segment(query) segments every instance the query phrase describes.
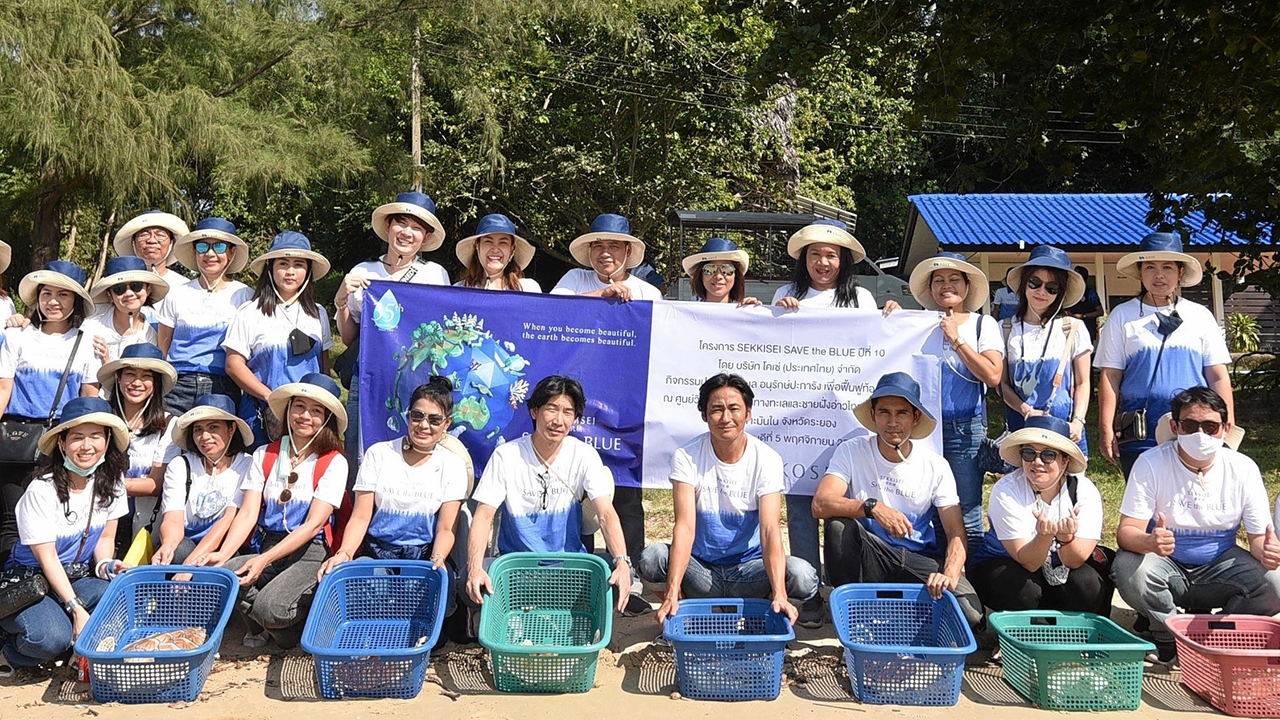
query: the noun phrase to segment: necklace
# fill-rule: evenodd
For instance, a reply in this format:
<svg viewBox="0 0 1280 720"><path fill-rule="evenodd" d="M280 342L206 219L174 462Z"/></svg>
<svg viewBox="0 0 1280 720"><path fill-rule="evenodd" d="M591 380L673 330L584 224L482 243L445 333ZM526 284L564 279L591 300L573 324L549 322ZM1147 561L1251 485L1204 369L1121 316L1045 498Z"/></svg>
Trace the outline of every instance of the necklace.
<svg viewBox="0 0 1280 720"><path fill-rule="evenodd" d="M414 447L408 437L409 436L405 436L402 441L402 454L412 452L422 455L424 459L432 455L438 445L428 450L420 450Z"/></svg>
<svg viewBox="0 0 1280 720"><path fill-rule="evenodd" d="M1202 485L1204 480L1205 472L1212 467L1213 463L1211 461L1208 465L1201 467L1196 467L1187 462L1182 456L1181 452L1176 452L1177 456L1181 464L1188 470L1196 474L1198 483Z"/></svg>

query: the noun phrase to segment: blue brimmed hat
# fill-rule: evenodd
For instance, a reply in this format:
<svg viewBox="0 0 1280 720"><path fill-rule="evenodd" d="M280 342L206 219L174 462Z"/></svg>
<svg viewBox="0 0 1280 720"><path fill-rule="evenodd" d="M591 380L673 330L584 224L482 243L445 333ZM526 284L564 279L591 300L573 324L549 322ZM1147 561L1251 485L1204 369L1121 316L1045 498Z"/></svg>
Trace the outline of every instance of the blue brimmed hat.
<svg viewBox="0 0 1280 720"><path fill-rule="evenodd" d="M513 238L513 258L522 270L528 266L535 253L535 248L526 240L518 234L514 223L506 215L495 213L484 216L479 220L474 234L463 239L456 244L455 254L465 267L469 265L479 239L487 235L498 234L507 234Z"/></svg>
<svg viewBox="0 0 1280 720"><path fill-rule="evenodd" d="M1085 293L1085 281L1075 270L1068 254L1059 248L1049 245L1039 245L1032 249L1028 260L1022 264L1011 269L1006 276L1006 285L1016 293L1021 289L1024 269L1030 269L1031 273L1037 268L1048 268L1064 270L1067 274L1067 285L1061 307L1068 308L1078 303Z"/></svg>
<svg viewBox="0 0 1280 720"><path fill-rule="evenodd" d="M234 402L229 396L218 394L207 394L198 398L190 409L176 420L171 435L172 442L184 451L191 451L195 449L188 446L188 429L196 422L206 420L221 420L231 423L237 428L246 447L253 444L254 439L252 430L246 421L236 415L236 407Z"/></svg>
<svg viewBox="0 0 1280 720"><path fill-rule="evenodd" d="M330 376L320 373L310 373L303 376L298 382L282 385L269 395L268 404L273 414L284 423L289 401L294 397L302 397L314 400L325 406L335 418L339 434L345 432L348 420L345 408L340 399L342 390Z"/></svg>
<svg viewBox="0 0 1280 720"><path fill-rule="evenodd" d="M713 237L706 241L700 250L682 260L682 266L687 275L691 278L696 274L703 263L724 260L732 261L738 265L739 272L745 275L749 266L749 256L733 242L725 238Z"/></svg>
<svg viewBox="0 0 1280 720"><path fill-rule="evenodd" d="M99 424L109 429L116 448L122 452L127 450L131 435L127 426L122 419L113 413L110 404L101 398L89 396L90 397L77 397L67 402L63 409L60 422L42 434L38 442L39 452L50 457L62 431L84 424Z"/></svg>
<svg viewBox="0 0 1280 720"><path fill-rule="evenodd" d="M176 242L173 252L174 258L184 266L194 271L198 271L198 259L195 252L194 243L199 240L214 242L226 242L237 248L232 257L226 271L227 275L241 272L249 263L248 245L239 237L235 225L227 219L218 217L209 217L198 222L195 227Z"/></svg>
<svg viewBox="0 0 1280 720"><path fill-rule="evenodd" d="M913 297L925 310L937 310L939 305L934 301L931 290L931 277L934 270L953 269L962 272L969 278L969 289L963 304L966 310L973 312L983 308L989 294L989 283L985 273L970 263L961 254L950 252L941 252L933 257L920 262L911 272L909 284Z"/></svg>
<svg viewBox="0 0 1280 720"><path fill-rule="evenodd" d="M589 244L594 241L607 239L622 240L630 243L631 250L624 265L625 270L629 270L638 266L644 261L645 245L643 241L632 235L629 222L625 217L617 214L607 213L597 216L593 221L588 232L575 238L571 243L569 249L573 258L585 267L591 267Z"/></svg>
<svg viewBox="0 0 1280 720"><path fill-rule="evenodd" d="M145 261L135 256L122 256L108 260L104 267L104 275L93 285L90 295L94 303L105 303L109 301L109 291L112 286L135 281L143 282L149 285L148 298L157 302L165 297L169 289L168 283L156 273L149 269Z"/></svg>
<svg viewBox="0 0 1280 720"><path fill-rule="evenodd" d="M170 234L174 244L189 231L186 223L176 215L158 210L154 209L144 212L128 221L117 231L113 241L113 248L118 256L132 256L136 254L133 247L133 238L136 233L149 227L157 227L167 230ZM176 259L173 254L173 248L171 244L170 253L165 260L165 266L172 264Z"/></svg>
<svg viewBox="0 0 1280 720"><path fill-rule="evenodd" d="M98 370L97 377L105 395L109 397L114 390L119 371L127 367L131 367L151 371L159 381L160 387L156 393L157 398L165 396L176 385L177 375L175 368L166 360L165 355L156 345L149 343L139 343L127 346L122 350L120 358L105 364Z"/></svg>
<svg viewBox="0 0 1280 720"><path fill-rule="evenodd" d="M931 436L938 422L923 405L920 396L920 387L917 381L905 372L895 372L882 375L869 398L855 408L854 413L856 419L865 427L873 432L876 431L872 408L872 401L878 398L889 396L896 396L905 399L921 412L921 416L914 427L910 436L913 440Z"/></svg>
<svg viewBox="0 0 1280 720"><path fill-rule="evenodd" d="M331 267L329 261L318 253L312 250L310 240L301 233L294 231L284 231L275 236L267 252L252 260L250 266L253 273L261 276L265 262L280 258L303 258L311 261L312 265L310 275L312 280L318 280L327 275Z"/></svg>
<svg viewBox="0 0 1280 720"><path fill-rule="evenodd" d="M1184 252L1181 238L1177 233L1161 232L1153 232L1144 237L1137 252L1127 254L1121 257L1116 266L1118 272L1127 276L1141 281L1141 263L1148 261L1172 261L1180 263L1185 270L1179 284L1183 287L1195 286L1201 281L1203 274L1202 264L1196 258Z"/></svg>
<svg viewBox="0 0 1280 720"><path fill-rule="evenodd" d="M37 299L37 289L44 285L70 290L80 296L86 302L85 313L91 312L93 300L85 286L86 274L78 265L69 261L61 260L54 260L45 264L41 270L32 271L23 277L19 284L19 296L28 307L33 306Z"/></svg>
<svg viewBox="0 0 1280 720"><path fill-rule="evenodd" d="M848 248L852 253L854 264L866 258L866 251L859 241L850 233L846 224L838 219L822 218L802 228L790 237L787 245L788 255L799 260L805 246L817 243L825 243Z"/></svg>
<svg viewBox="0 0 1280 720"><path fill-rule="evenodd" d="M1021 468L1020 448L1029 444L1045 445L1068 455L1067 472L1074 473L1084 472L1088 463L1078 445L1070 439L1070 426L1065 420L1049 415L1038 415L1027 418L1025 426L1005 437L999 445L1000 456L1008 463L1016 468Z"/></svg>
<svg viewBox="0 0 1280 720"><path fill-rule="evenodd" d="M406 215L417 218L433 231L424 241L421 251L428 252L439 248L445 240L445 230L435 214L436 206L432 198L421 192L411 191L398 194L395 201L380 206L373 211L371 225L376 235L385 242L388 242L387 225L387 218L393 215Z"/></svg>

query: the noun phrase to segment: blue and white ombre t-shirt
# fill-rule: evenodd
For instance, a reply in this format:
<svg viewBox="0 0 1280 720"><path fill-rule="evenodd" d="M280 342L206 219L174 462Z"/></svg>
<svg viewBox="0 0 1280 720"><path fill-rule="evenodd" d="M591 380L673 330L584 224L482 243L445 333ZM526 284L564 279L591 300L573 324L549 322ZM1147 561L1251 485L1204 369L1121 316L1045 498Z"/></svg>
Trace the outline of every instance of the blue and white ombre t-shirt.
<svg viewBox="0 0 1280 720"><path fill-rule="evenodd" d="M987 386L970 371L952 345L944 339L943 344L941 376L941 408L943 420L965 420L983 415L985 409L984 404ZM968 317L958 328L959 337L980 353L992 350L1004 355L1003 338L997 321L989 316L971 312Z"/></svg>
<svg viewBox="0 0 1280 720"><path fill-rule="evenodd" d="M878 449L876 435L849 439L838 446L826 472L847 483L846 498L864 500L874 497L880 503L903 513L913 526L913 532L907 537L894 537L876 520L864 518L858 520L867 529L891 545L918 553L939 554L943 545L936 536L933 524L933 509L959 504L955 480L949 464L944 458L918 443L914 443L905 461L891 462L885 459Z"/></svg>
<svg viewBox="0 0 1280 720"><path fill-rule="evenodd" d="M263 509L258 525L266 532L276 534L288 534L305 523L313 497L330 505L335 509L340 507L346 488L348 464L341 452L333 457L323 475L316 482L314 474L318 457L313 454L307 456L295 467L290 467L287 436L282 441L280 452L269 477L264 477L264 459L269 446L265 445L254 450L251 467L241 486L242 491L260 491L263 496ZM286 487L291 487L291 495L287 503L280 503L281 494ZM297 480L290 486L287 479L292 471L298 472Z"/></svg>
<svg viewBox="0 0 1280 720"><path fill-rule="evenodd" d="M1120 510L1123 515L1154 525L1159 512L1165 515L1167 528L1174 533L1176 541L1172 559L1187 566L1199 566L1211 562L1235 544L1238 530L1242 524L1248 534L1264 534L1271 520L1268 496L1256 462L1225 446L1217 452L1213 463L1202 477L1186 468L1178 457L1176 441L1169 441L1140 455L1133 466Z"/></svg>
<svg viewBox="0 0 1280 720"><path fill-rule="evenodd" d="M524 436L495 448L473 494L473 500L504 511L498 539L498 552L584 552L585 548L581 541L582 515L580 502L584 496L591 500L614 495L614 480L611 471L605 466L596 450L577 438L566 436L551 467L546 471L533 450L530 436Z"/></svg>
<svg viewBox="0 0 1280 720"><path fill-rule="evenodd" d="M1094 349L1082 321L1073 319L1072 345L1059 387L1054 391L1053 380L1062 362L1067 337L1062 318L1055 318L1046 325L1028 324L1016 318L1011 318L1006 351L1008 380L1021 398L1038 411L1048 410L1050 415L1069 422L1074 414L1074 360ZM1025 426L1025 419L1017 410L1005 407L1006 429L1012 432ZM1082 436L1078 446L1087 455L1088 451L1086 438Z"/></svg>
<svg viewBox="0 0 1280 720"><path fill-rule="evenodd" d="M200 455L194 452L184 452L181 457L170 462L165 471L161 501L162 515L171 512L184 512L185 537L198 543L225 513L228 508L239 508L243 497L242 485L248 476L254 457L246 453L237 454L226 469L214 475L209 474ZM191 484L186 486L189 475Z"/></svg>
<svg viewBox="0 0 1280 720"><path fill-rule="evenodd" d="M179 374L199 373L225 376L225 351L222 346L229 326L239 307L252 298L253 290L239 281L226 280L216 292L208 291L196 280L173 286L157 307L155 317L159 324L172 328L172 339L168 353L168 360Z"/></svg>
<svg viewBox="0 0 1280 720"><path fill-rule="evenodd" d="M48 417L64 370L67 366L79 329L74 329L62 334L47 334L32 325L21 328L4 329L5 342L0 347L0 378L13 379L12 394L4 413L43 420ZM101 364L94 355L92 339L86 335L79 344L55 417L60 417L67 402L81 395L81 385L98 383L96 377Z"/></svg>
<svg viewBox="0 0 1280 720"><path fill-rule="evenodd" d="M709 432L676 450L670 478L672 482L693 485L695 494L695 534L691 555L701 561L715 565L736 565L762 557L758 503L760 496L783 493L785 483L783 463L780 455L762 441L748 434L744 454L737 463L725 463L715 455Z"/></svg>
<svg viewBox="0 0 1280 720"><path fill-rule="evenodd" d="M374 494L374 512L367 530L369 537L381 544L396 546L428 546L434 541L438 512L443 503L466 500L469 483L465 463L459 455L438 447L422 466L412 467L404 460L401 438L372 445L366 452L353 488L355 492L370 492Z"/></svg>
<svg viewBox="0 0 1280 720"><path fill-rule="evenodd" d="M1186 388L1206 385L1204 367L1229 364L1231 359L1222 330L1209 310L1194 302L1178 299L1175 306L1184 323L1169 335L1157 369L1156 363L1163 337L1157 332L1158 314L1170 314L1170 307L1155 308L1135 298L1114 308L1102 328L1094 364L1098 369L1118 369L1124 372L1119 391L1120 412L1127 412L1147 407L1148 440L1126 443L1122 448L1127 452L1139 452L1155 445L1155 432L1160 416L1169 411L1172 397Z"/></svg>
<svg viewBox="0 0 1280 720"><path fill-rule="evenodd" d="M75 562L92 562L94 549L107 522L125 516L129 511L122 483L119 493L106 508L97 505L94 499L95 480L90 479L84 490L78 493L70 493L65 504L58 499L51 475L47 474L31 481L17 505L16 512L19 540L14 547L8 566L37 567L41 566L30 547L54 542L60 562L64 564ZM89 531L83 550L75 557L87 524Z"/></svg>

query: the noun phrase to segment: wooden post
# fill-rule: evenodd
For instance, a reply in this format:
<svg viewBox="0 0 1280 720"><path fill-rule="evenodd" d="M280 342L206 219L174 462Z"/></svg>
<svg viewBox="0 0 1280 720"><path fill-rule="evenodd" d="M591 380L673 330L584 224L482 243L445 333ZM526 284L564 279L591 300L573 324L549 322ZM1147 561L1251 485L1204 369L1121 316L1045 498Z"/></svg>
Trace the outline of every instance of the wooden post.
<svg viewBox="0 0 1280 720"><path fill-rule="evenodd" d="M1101 252L1096 252L1094 258L1095 290L1098 294L1101 303L1105 313L1109 314L1110 310L1109 305L1109 301L1106 289L1106 266Z"/></svg>
<svg viewBox="0 0 1280 720"><path fill-rule="evenodd" d="M421 192L423 184L422 159L421 152L421 82L419 62L421 40L420 25L415 18L413 37L411 67L411 86L412 108L411 133L411 157L413 168L413 180L412 187L414 191Z"/></svg>

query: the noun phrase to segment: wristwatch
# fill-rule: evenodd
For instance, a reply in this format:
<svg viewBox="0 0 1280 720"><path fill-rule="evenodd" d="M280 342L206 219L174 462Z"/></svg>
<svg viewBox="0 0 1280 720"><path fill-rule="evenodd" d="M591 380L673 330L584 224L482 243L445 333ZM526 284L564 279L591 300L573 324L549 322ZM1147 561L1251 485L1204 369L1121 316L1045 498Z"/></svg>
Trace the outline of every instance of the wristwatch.
<svg viewBox="0 0 1280 720"><path fill-rule="evenodd" d="M622 555L620 556L616 556L612 558L612 562L615 570L619 561L626 563L629 569L635 567L629 555Z"/></svg>
<svg viewBox="0 0 1280 720"><path fill-rule="evenodd" d="M873 515L874 510L878 504L878 500L874 498L867 498L863 503L862 509L865 518L871 519Z"/></svg>
<svg viewBox="0 0 1280 720"><path fill-rule="evenodd" d="M79 607L82 608L86 608L85 604L78 596L74 596L63 604L63 608L68 616L73 615L75 608Z"/></svg>

